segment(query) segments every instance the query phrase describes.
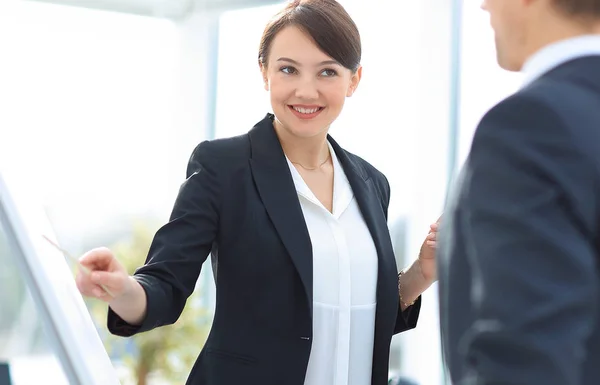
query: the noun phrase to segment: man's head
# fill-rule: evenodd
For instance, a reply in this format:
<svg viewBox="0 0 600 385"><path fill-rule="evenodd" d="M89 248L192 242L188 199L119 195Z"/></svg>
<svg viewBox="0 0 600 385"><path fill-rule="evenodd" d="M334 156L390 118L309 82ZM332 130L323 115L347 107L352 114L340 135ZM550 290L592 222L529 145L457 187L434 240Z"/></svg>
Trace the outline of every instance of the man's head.
<svg viewBox="0 0 600 385"><path fill-rule="evenodd" d="M546 45L565 39L581 35L600 33L600 0L484 0L481 8L489 12L491 25L494 30L498 62L501 67L510 71L520 71L525 61L533 54Z"/></svg>

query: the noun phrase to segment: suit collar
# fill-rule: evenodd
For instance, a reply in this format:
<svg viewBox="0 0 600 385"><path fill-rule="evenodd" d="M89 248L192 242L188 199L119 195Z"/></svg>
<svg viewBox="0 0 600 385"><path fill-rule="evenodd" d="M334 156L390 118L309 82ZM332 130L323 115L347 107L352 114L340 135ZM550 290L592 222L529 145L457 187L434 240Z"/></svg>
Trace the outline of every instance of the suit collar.
<svg viewBox="0 0 600 385"><path fill-rule="evenodd" d="M598 71L596 70L600 65L600 55L595 56L590 56L580 57L564 63L542 75L540 78L533 82L530 86L536 85L538 81L543 82L549 79L554 82L564 82L584 88L591 88L596 92L600 91L600 77Z"/></svg>
<svg viewBox="0 0 600 385"><path fill-rule="evenodd" d="M305 222L292 177L286 161L284 153L273 126L273 115L267 114L249 133L251 151L250 166L257 189L263 204L281 240L288 252L295 266L307 296L307 305L312 316L313 282L312 245Z"/></svg>
<svg viewBox="0 0 600 385"><path fill-rule="evenodd" d="M285 157L284 153L274 128L273 124L274 118L274 114L268 114L250 130L249 135L251 146L251 159L254 161L264 165L280 163Z"/></svg>
<svg viewBox="0 0 600 385"><path fill-rule="evenodd" d="M358 176L364 183L370 178L363 166L356 159L351 158L349 154L339 146L339 145L329 134L327 137L329 142L334 150L337 156L339 161L343 167L347 174L352 174L353 177Z"/></svg>
<svg viewBox="0 0 600 385"><path fill-rule="evenodd" d="M579 58L593 56L600 56L600 36L594 35L586 35L572 38L553 43L541 49L530 57L523 66L524 81L522 87L525 87L544 74L563 64Z"/></svg>

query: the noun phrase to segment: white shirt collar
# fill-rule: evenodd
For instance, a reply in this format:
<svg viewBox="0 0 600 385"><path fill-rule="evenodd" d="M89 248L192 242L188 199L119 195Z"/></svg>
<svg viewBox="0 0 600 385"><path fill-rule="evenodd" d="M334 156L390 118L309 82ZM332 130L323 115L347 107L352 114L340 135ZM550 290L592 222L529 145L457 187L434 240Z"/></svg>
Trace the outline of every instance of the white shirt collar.
<svg viewBox="0 0 600 385"><path fill-rule="evenodd" d="M341 164L330 142L327 141L334 169L333 213L333 215L338 219L351 202L354 196L352 189ZM298 171L286 155L286 159L298 194L318 206L326 210L325 208L312 192Z"/></svg>
<svg viewBox="0 0 600 385"><path fill-rule="evenodd" d="M530 57L524 65L522 71L525 75L523 87L529 84L547 72L568 61L581 57L591 55L600 55L600 35L586 35L564 40L549 45L543 48Z"/></svg>

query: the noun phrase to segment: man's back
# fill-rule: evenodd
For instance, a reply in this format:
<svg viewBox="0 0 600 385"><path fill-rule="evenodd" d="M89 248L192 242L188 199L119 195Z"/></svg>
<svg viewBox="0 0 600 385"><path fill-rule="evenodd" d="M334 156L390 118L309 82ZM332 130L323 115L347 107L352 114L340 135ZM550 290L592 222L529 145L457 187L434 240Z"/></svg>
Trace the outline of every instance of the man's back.
<svg viewBox="0 0 600 385"><path fill-rule="evenodd" d="M444 347L453 381L457 384L541 384L545 385L598 384L600 375L600 55L589 55L570 60L549 71L491 110L483 119L475 134L471 152L459 179L442 225L440 244L440 310Z"/></svg>

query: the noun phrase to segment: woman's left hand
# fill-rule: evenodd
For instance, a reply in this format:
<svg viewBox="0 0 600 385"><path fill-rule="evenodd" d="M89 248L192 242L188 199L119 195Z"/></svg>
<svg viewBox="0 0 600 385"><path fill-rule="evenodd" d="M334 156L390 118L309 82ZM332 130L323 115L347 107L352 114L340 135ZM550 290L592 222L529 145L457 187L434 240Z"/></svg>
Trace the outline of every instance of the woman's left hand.
<svg viewBox="0 0 600 385"><path fill-rule="evenodd" d="M436 252L437 240L437 234L440 222L442 218L441 216L436 222L430 225L430 230L421 247L418 259L423 277L426 281L432 283L437 280Z"/></svg>

